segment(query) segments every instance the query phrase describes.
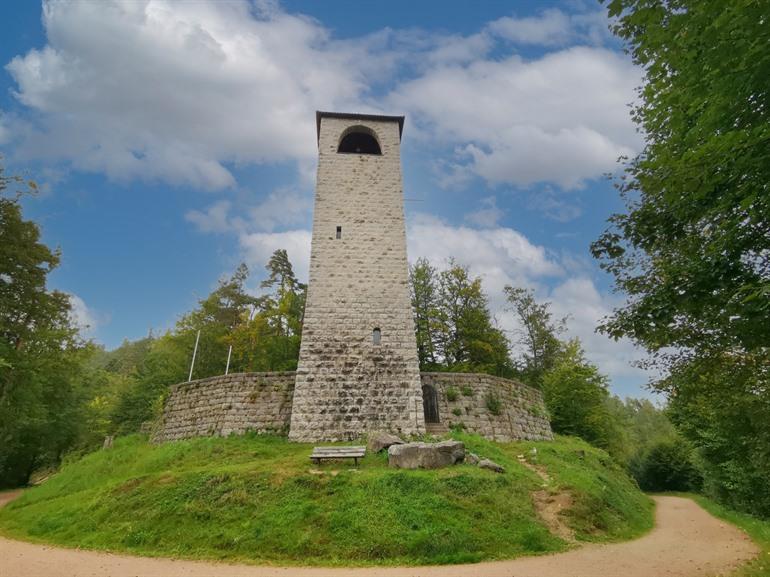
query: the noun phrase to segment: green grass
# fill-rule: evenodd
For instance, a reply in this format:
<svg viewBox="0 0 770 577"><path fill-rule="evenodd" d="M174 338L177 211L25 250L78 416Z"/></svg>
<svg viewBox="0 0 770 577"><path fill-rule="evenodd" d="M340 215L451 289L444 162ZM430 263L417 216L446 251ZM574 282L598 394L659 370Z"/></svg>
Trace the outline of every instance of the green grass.
<svg viewBox="0 0 770 577"><path fill-rule="evenodd" d="M58 474L0 510L0 532L13 537L68 546L127 552L143 555L214 559L266 564L367 565L460 563L566 550L567 544L547 531L533 509L530 493L541 488L541 478L518 463L516 456L537 447L539 461L553 477L553 488L572 492L576 506L569 519L581 539L602 541L630 538L650 529L653 519L651 502L606 454L572 438L559 438L554 442L497 444L473 435L455 433L472 451L496 461L507 469L503 475L465 464L435 471L406 471L387 468L387 455L367 455L357 471L346 464L324 463L322 475L310 473L309 445L288 443L285 438L249 435L223 439L203 438L154 446L137 436L117 439L112 450L98 451L64 465Z"/></svg>
<svg viewBox="0 0 770 577"><path fill-rule="evenodd" d="M757 545L761 551L757 558L744 565L733 573L730 577L770 577L770 520L765 520L743 513L728 508L700 495L687 493L669 493L691 498L713 515L721 519L737 526L746 532Z"/></svg>

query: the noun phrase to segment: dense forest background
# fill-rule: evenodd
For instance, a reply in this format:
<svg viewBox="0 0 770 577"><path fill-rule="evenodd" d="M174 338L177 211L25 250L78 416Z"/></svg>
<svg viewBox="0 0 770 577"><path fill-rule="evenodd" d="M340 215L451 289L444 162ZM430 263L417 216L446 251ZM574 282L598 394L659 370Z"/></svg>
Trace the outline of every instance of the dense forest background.
<svg viewBox="0 0 770 577"><path fill-rule="evenodd" d="M521 332L506 335L491 318L481 280L451 260L441 270L423 259L412 266L410 276L420 364L424 370L484 372L520 380L543 391L555 432L578 436L607 451L648 490L697 489L735 508L770 518L770 269L770 57L766 49L770 34L762 2L649 2L645 0L612 0L608 5L618 35L646 76L632 115L646 138L644 151L635 159L623 159L624 173L615 181L628 210L611 218L609 227L591 249L628 299L599 329L614 338L627 336L651 353L649 359L665 376L649 386L666 394L669 403L662 409L645 400L616 398L610 394L606 377L586 359L579 340L563 338L564 320L553 318L548 302L539 302L526 287L504 287L507 304L520 321ZM293 370L297 365L306 287L296 278L285 251L276 251L266 265L268 275L257 290L247 290L249 271L242 265L167 332L124 343L112 352L81 338L72 321L68 296L46 287L47 274L58 265L59 254L41 243L38 225L23 218L20 198L35 193L35 184L4 173L0 165L0 487L27 484L34 473L100 446L106 435L135 433L159 414L169 385L187 379L195 338L201 332L193 379L223 373L231 345L230 371Z"/></svg>

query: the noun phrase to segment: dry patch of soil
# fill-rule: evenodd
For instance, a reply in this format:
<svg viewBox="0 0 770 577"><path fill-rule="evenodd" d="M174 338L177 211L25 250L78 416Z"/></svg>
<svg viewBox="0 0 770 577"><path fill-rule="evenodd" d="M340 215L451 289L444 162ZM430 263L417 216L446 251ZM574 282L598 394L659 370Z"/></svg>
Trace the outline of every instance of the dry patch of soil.
<svg viewBox="0 0 770 577"><path fill-rule="evenodd" d="M572 495L565 491L554 491L550 486L552 480L544 467L528 462L523 455L519 455L518 460L521 465L536 473L543 481L543 489L532 493L533 502L536 512L551 533L572 544L576 543L575 535L573 529L569 527L562 516L562 513L570 509L574 504Z"/></svg>
<svg viewBox="0 0 770 577"><path fill-rule="evenodd" d="M53 547L0 538L0 575L18 577L334 577L641 577L661 576L672 577L704 577L726 573L755 556L759 551L745 534L735 527L713 517L688 498L656 497L656 527L642 538L630 542L600 545L589 545L559 554L469 565L343 569L337 568L293 568L265 567L128 556ZM0 503L9 502L14 494L0 494Z"/></svg>

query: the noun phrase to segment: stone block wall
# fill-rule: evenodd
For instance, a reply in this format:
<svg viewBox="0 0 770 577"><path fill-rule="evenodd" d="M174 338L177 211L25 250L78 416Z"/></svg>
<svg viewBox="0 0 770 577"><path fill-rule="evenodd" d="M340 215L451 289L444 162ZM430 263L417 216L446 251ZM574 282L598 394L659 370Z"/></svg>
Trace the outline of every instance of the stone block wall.
<svg viewBox="0 0 770 577"><path fill-rule="evenodd" d="M422 373L422 384L434 387L437 393L440 422L450 427L461 424L466 430L497 441L526 440L552 440L553 436L542 394L539 390L515 381L484 374L450 373Z"/></svg>
<svg viewBox="0 0 770 577"><path fill-rule="evenodd" d="M270 373L244 373L219 376L176 384L170 387L163 413L152 439L156 442L175 440L198 436L226 436L232 433L242 434L250 430L261 433L272 432L286 434L290 421L295 380L295 372L274 372Z"/></svg>
<svg viewBox="0 0 770 577"><path fill-rule="evenodd" d="M370 431L389 429L399 434L408 435L425 432L416 341L409 290L400 157L400 125L397 117L363 118L356 117L338 118L321 114L319 121L319 152L308 290L289 439L300 441L328 441L356 439ZM376 136L382 155L337 153L340 140L346 132L359 126ZM374 329L379 329L380 343L373 340Z"/></svg>
<svg viewBox="0 0 770 577"><path fill-rule="evenodd" d="M158 442L176 440L198 436L224 436L249 432L287 434L293 407L293 397L296 373L292 372L245 373L214 377L173 385L169 390L163 415L154 428L153 441ZM483 374L439 373L421 373L422 384L434 387L437 393L440 422L450 427L461 423L466 430L499 441L522 439L533 440L549 440L553 438L541 392L518 382ZM383 423L382 430L397 430Z"/></svg>

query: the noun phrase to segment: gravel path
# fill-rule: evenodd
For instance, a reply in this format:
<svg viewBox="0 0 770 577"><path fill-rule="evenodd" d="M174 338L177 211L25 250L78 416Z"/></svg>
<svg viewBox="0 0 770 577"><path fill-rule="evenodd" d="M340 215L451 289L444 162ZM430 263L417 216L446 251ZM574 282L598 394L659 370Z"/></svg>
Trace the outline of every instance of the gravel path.
<svg viewBox="0 0 770 577"><path fill-rule="evenodd" d="M636 540L617 544L591 545L559 554L469 565L348 569L330 568L287 568L223 564L169 559L136 557L46 546L0 538L0 576L7 577L378 577L498 577L687 577L721 575L755 556L759 550L740 530L713 517L689 499L666 496L656 498L656 526L649 534ZM11 499L14 493L0 494L0 506Z"/></svg>

